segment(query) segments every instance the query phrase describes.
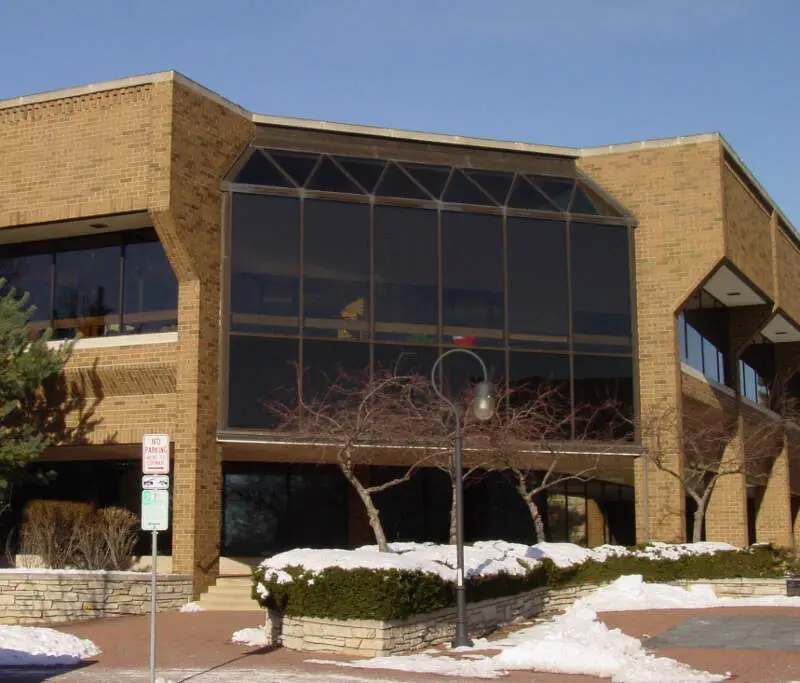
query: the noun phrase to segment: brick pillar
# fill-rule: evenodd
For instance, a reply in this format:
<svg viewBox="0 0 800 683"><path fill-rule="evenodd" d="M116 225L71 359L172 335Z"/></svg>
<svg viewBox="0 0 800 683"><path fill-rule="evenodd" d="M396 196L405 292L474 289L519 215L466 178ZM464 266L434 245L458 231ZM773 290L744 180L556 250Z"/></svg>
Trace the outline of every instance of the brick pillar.
<svg viewBox="0 0 800 683"><path fill-rule="evenodd" d="M748 528L746 478L742 473L730 473L718 478L710 499L705 520L706 540L711 541L726 542L738 547L748 546ZM738 416L736 434L726 446L720 467L734 469L739 468L743 455L743 419Z"/></svg>
<svg viewBox="0 0 800 683"><path fill-rule="evenodd" d="M179 284L179 362L177 374L177 431L175 437L175 456L173 534L173 571L193 577L193 591L195 598L215 582L219 570L221 506L221 450L216 441L217 405L218 309L218 290L212 285L191 280Z"/></svg>
<svg viewBox="0 0 800 683"><path fill-rule="evenodd" d="M786 547L794 547L789 479L789 451L788 439L785 434L782 439L781 447L768 470L756 514L756 541L772 543L777 546Z"/></svg>
<svg viewBox="0 0 800 683"><path fill-rule="evenodd" d="M596 500L595 498L587 497L586 502L586 526L587 544L590 548L605 544L607 541L607 524L605 515L600 501Z"/></svg>

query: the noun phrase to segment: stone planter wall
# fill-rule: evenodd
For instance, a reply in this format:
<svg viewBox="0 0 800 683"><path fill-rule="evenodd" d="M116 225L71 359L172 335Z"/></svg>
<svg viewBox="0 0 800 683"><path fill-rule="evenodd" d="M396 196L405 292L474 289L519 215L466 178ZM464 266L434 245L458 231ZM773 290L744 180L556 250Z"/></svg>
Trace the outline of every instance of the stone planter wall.
<svg viewBox="0 0 800 683"><path fill-rule="evenodd" d="M150 608L150 574L131 572L97 572L30 570L0 570L0 624L62 623L99 617L147 613ZM157 603L159 611L176 610L191 599L191 578L178 575L158 575Z"/></svg>
<svg viewBox="0 0 800 683"><path fill-rule="evenodd" d="M451 641L454 635L456 612L454 607L397 621L359 620L337 620L309 617L284 616L268 610L266 628L268 642L294 650L328 652L370 657L381 656L411 652ZM522 594L468 604L469 633L475 637L487 634L501 625L510 623L517 619L548 618L564 610L578 599L596 590L598 586L589 584L560 589L539 588ZM707 584L711 585L718 597L743 597L786 594L786 580L754 579L728 579L716 581L693 581L673 582L677 585Z"/></svg>

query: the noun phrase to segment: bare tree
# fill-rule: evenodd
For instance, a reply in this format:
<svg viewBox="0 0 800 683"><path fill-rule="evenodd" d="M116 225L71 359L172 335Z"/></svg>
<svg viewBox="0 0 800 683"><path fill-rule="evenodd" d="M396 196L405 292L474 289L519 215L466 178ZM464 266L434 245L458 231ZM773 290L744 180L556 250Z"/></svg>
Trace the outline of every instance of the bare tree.
<svg viewBox="0 0 800 683"><path fill-rule="evenodd" d="M723 477L742 476L753 482L762 478L769 460L775 456L776 440L781 437L788 418L775 413L771 415L758 415L756 419L749 419L740 411L728 411L718 406L705 406L680 412L674 408L668 408L643 420L642 435L645 445L644 456L648 462L678 482L685 493L696 504L691 535L691 542L700 541L709 504L714 490ZM676 454L675 443L682 451L682 459Z"/></svg>
<svg viewBox="0 0 800 683"><path fill-rule="evenodd" d="M265 405L279 420L278 432L291 433L293 440L300 439L329 450L345 478L355 490L365 509L370 526L381 551L388 551L388 545L379 510L373 498L376 494L408 481L417 469L431 462L444 445L440 403L433 394L428 379L417 375L400 375L393 371L376 371L372 377L340 373L327 384L327 389L318 394L304 397L302 392L297 392L297 402L292 405L273 403ZM404 463L404 474L379 484L369 484L369 466L376 464L394 452Z"/></svg>
<svg viewBox="0 0 800 683"><path fill-rule="evenodd" d="M500 399L497 417L485 431L485 437L492 455L492 467L507 474L529 512L537 540L542 542L547 537L543 517L537 499L543 492L571 481L586 482L596 477L602 455L612 451L621 440L620 429L625 421L620 416L618 401L609 397L574 406L570 402L568 388L558 384L544 382L534 385L510 390L507 401Z"/></svg>

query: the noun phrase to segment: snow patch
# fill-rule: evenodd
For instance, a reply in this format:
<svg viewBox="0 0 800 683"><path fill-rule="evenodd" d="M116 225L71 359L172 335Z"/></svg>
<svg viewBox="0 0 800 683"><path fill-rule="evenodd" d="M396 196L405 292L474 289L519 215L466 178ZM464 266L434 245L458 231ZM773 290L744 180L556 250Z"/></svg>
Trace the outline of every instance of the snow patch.
<svg viewBox="0 0 800 683"><path fill-rule="evenodd" d="M91 641L48 628L16 626L0 626L0 666L56 667L73 665L83 660L100 654L101 650Z"/></svg>
<svg viewBox="0 0 800 683"><path fill-rule="evenodd" d="M187 613L202 612L207 610L203 607L196 602L189 602L183 605L182 605L179 611L183 613Z"/></svg>
<svg viewBox="0 0 800 683"><path fill-rule="evenodd" d="M233 643L256 647L257 646L267 646L267 642L265 630L263 627L254 627L252 628L244 628L233 633L232 638Z"/></svg>

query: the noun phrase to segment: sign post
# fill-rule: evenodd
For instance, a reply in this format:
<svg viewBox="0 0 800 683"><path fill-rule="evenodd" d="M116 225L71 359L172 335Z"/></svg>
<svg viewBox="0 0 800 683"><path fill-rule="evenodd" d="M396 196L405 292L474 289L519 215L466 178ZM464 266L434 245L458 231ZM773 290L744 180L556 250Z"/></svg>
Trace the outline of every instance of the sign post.
<svg viewBox="0 0 800 683"><path fill-rule="evenodd" d="M168 530L169 514L169 498L170 444L168 435L161 434L157 435L144 435L142 447L142 469L141 526L142 530L151 531L151 599L149 655L150 683L155 683L155 658L157 595L157 537L158 531Z"/></svg>

